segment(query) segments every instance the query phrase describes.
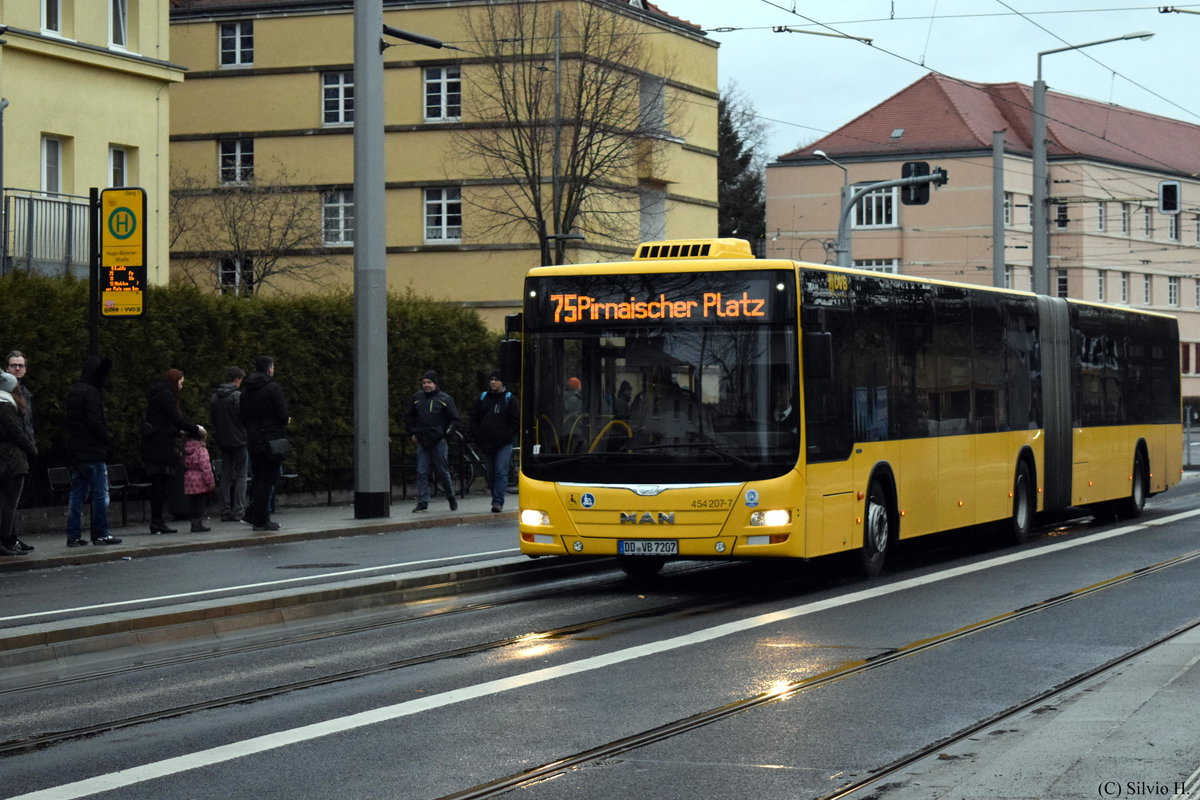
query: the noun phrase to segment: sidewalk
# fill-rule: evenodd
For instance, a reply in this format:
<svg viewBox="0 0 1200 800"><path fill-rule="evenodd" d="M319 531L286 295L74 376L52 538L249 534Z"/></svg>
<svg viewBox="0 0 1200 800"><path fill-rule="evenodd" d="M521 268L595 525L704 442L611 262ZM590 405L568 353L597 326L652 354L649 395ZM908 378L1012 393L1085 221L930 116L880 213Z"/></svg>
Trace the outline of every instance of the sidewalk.
<svg viewBox="0 0 1200 800"><path fill-rule="evenodd" d="M187 520L170 523L178 533L151 535L148 523L131 518L127 527L120 527L119 507L114 503L109 510L111 534L122 540L121 544L67 548L64 516L60 532L22 532L18 523L18 537L36 549L23 556L0 557L0 573L157 555L249 546L271 543L360 535L462 524L482 523L516 519L516 495L509 496L504 513L492 514L489 494L477 492L460 498L457 511L450 511L444 497L433 498L427 512L412 513L415 500L393 501L390 517L355 520L353 505L283 506L272 517L282 528L272 532L256 532L246 523L220 521L219 515L206 521L212 532L192 534ZM84 539L89 535L84 517Z"/></svg>

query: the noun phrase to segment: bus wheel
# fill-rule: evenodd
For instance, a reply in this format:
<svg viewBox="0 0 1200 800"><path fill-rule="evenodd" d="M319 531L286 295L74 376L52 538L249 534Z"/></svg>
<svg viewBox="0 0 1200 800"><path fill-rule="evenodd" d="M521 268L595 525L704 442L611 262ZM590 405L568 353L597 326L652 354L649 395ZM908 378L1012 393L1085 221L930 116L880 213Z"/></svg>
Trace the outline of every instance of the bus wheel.
<svg viewBox="0 0 1200 800"><path fill-rule="evenodd" d="M649 578L659 573L665 563L665 558L642 556L632 557L624 556L617 556L617 563L627 576L634 578Z"/></svg>
<svg viewBox="0 0 1200 800"><path fill-rule="evenodd" d="M860 553L860 563L863 574L869 578L877 577L882 572L891 535L891 522L884 493L877 482L873 482L867 497L864 521L864 531L863 544Z"/></svg>
<svg viewBox="0 0 1200 800"><path fill-rule="evenodd" d="M1018 461L1013 487L1013 508L1009 529L1009 539L1012 544L1023 544L1029 540L1032 528L1032 521L1034 513L1034 500L1032 480L1028 466L1025 461Z"/></svg>
<svg viewBox="0 0 1200 800"><path fill-rule="evenodd" d="M1127 498L1117 501L1116 510L1119 516L1127 519L1139 517L1142 513L1148 494L1148 482L1149 476L1143 449L1139 447L1136 451L1133 466L1130 494Z"/></svg>

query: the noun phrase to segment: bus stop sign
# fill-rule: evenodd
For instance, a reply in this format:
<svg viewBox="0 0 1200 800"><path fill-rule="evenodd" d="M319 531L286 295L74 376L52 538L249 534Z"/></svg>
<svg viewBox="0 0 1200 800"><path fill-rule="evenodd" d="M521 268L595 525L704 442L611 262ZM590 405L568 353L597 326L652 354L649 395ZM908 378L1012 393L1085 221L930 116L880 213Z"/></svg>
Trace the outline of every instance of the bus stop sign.
<svg viewBox="0 0 1200 800"><path fill-rule="evenodd" d="M99 282L102 316L141 316L145 311L144 296L146 273L145 257L147 241L145 221L146 215L146 191L140 188L112 188L101 191L100 208L100 269Z"/></svg>

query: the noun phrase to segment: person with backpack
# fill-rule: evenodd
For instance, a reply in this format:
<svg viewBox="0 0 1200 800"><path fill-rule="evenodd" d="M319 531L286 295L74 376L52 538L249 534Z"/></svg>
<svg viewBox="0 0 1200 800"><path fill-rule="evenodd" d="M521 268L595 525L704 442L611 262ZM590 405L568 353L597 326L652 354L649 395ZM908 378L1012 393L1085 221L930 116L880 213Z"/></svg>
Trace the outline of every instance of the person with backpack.
<svg viewBox="0 0 1200 800"><path fill-rule="evenodd" d="M518 433L520 424L519 406L517 400L507 388L499 372L494 371L489 375L488 388L481 395L472 413L471 420L472 435L483 454L492 496L491 513L498 513L502 511L506 495L508 474L514 440Z"/></svg>

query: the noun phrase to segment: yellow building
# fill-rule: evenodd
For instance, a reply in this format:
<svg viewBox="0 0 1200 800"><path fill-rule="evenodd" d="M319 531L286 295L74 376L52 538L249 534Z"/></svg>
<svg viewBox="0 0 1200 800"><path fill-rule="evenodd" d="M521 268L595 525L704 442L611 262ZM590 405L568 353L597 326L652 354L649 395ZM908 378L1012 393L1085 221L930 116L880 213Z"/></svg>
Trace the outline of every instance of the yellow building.
<svg viewBox="0 0 1200 800"><path fill-rule="evenodd" d="M627 257L638 240L714 236L717 223L717 47L696 27L643 0L546 0L534 3L384 1L384 25L440 40L447 47L436 49L394 37L384 37L384 110L387 253L389 287L475 306L493 328L519 307L523 273L560 247L569 262ZM350 0L259 2L252 0L175 0L170 22L174 58L188 68L186 81L173 89L171 168L191 210L178 215L184 232L171 253L179 279L225 291L300 291L353 284L354 164L354 3ZM586 212L571 219L550 213L575 201L573 176L590 169L608 152L603 146L571 146L580 130L571 101L582 49L579 32L589 25L623 48L603 52L613 89L590 107L628 135L581 203ZM521 125L502 125L496 101L510 96L498 83L513 79L540 92L539 100L517 112ZM278 232L284 219L303 229L288 243ZM528 151L510 149L523 138L504 135L515 131L530 134ZM509 173L527 155L539 160L523 172ZM535 206L543 210L543 227L528 221ZM484 159L480 152L504 148L506 156Z"/></svg>
<svg viewBox="0 0 1200 800"><path fill-rule="evenodd" d="M182 69L169 61L168 8L161 0L0 0L0 165L1 229L0 272L18 269L85 277L87 262L87 208L89 189L137 185L147 190L147 271L150 282L165 283L169 276L168 211L169 205L169 84L182 80Z"/></svg>

